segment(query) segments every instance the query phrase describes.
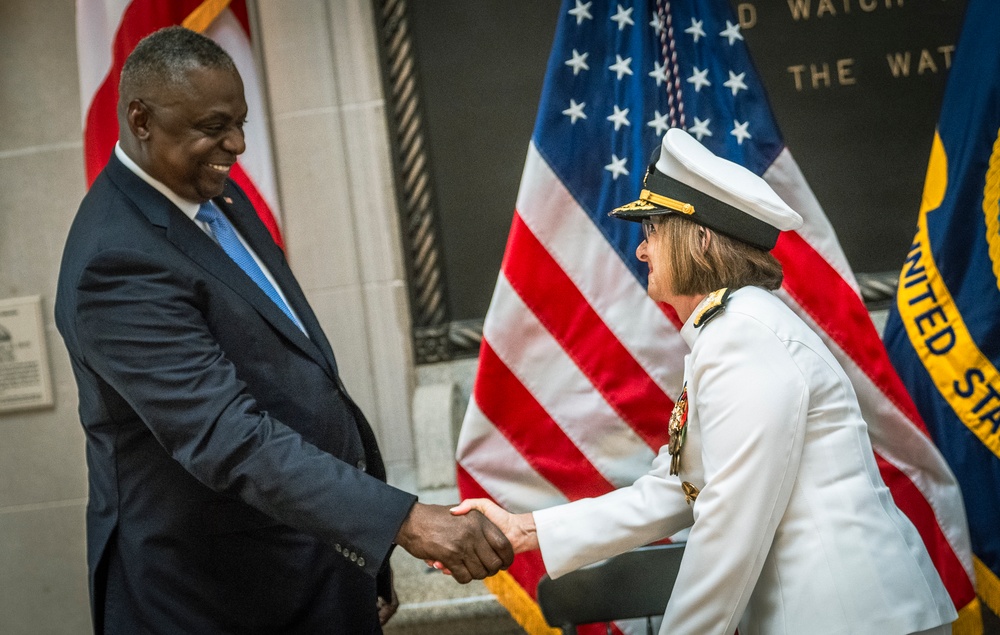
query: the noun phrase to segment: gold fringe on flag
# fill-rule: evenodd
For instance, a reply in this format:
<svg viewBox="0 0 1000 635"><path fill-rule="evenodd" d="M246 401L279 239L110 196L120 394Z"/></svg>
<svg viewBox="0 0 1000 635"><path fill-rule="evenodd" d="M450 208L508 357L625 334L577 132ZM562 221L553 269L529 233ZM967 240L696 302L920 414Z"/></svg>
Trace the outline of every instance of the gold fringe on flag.
<svg viewBox="0 0 1000 635"><path fill-rule="evenodd" d="M979 597L985 604L988 609L996 615L1000 615L1000 578L978 558L974 556L973 559L974 569L976 576L976 590Z"/></svg>
<svg viewBox="0 0 1000 635"><path fill-rule="evenodd" d="M560 635L562 630L548 626L537 603L531 599L530 595L506 571L502 571L496 575L484 580L486 586L528 634L533 635Z"/></svg>
<svg viewBox="0 0 1000 635"><path fill-rule="evenodd" d="M229 6L231 0L204 0L199 6L186 17L182 23L184 27L197 32L203 33L219 15L224 10Z"/></svg>
<svg viewBox="0 0 1000 635"><path fill-rule="evenodd" d="M952 625L952 635L984 635L983 626L979 598L972 601L958 611L958 618Z"/></svg>

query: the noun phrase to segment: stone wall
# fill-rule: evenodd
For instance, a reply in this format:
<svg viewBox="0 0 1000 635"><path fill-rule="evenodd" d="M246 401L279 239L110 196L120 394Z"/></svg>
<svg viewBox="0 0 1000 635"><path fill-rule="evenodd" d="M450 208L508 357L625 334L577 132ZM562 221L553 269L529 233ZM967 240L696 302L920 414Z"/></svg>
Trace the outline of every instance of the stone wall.
<svg viewBox="0 0 1000 635"><path fill-rule="evenodd" d="M271 118L280 194L280 210L289 259L333 344L344 381L375 427L394 483L416 492L416 467L410 411L414 380L409 320L371 3L367 0L263 0L251 2L271 112L250 114ZM89 631L84 531L87 484L83 434L76 415L77 395L68 360L51 315L63 241L85 188L74 5L67 0L3 0L0 4L0 299L41 295L55 391L55 407L0 414L0 633L84 633Z"/></svg>

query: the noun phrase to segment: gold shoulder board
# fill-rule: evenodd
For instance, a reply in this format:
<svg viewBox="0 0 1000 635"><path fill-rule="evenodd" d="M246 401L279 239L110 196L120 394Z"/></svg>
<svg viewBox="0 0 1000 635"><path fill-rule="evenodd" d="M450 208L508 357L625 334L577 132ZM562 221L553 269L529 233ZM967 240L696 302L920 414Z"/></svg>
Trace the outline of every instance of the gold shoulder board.
<svg viewBox="0 0 1000 635"><path fill-rule="evenodd" d="M724 311L725 305L731 294L730 288L723 288L712 292L707 297L707 301L695 318L693 325L695 328L699 328Z"/></svg>

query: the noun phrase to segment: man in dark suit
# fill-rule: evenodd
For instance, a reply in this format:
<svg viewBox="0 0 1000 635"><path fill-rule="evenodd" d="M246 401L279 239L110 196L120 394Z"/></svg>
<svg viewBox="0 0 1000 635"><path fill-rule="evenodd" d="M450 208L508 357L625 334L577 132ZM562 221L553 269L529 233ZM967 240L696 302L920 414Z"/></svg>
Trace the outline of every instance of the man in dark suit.
<svg viewBox="0 0 1000 635"><path fill-rule="evenodd" d="M419 504L412 495L389 486L373 432L341 382L331 348L283 256L242 191L227 176L244 146L242 126L247 114L241 79L229 56L211 40L180 27L170 27L145 38L125 62L120 85L118 148L82 202L68 237L59 278L55 320L68 348L79 391L81 420L86 432L90 495L87 518L90 588L95 631L115 633L375 633L396 607L388 562L394 543L419 558L443 561L461 582L486 577L511 564L512 550L500 531L482 517L454 517L444 507Z"/></svg>

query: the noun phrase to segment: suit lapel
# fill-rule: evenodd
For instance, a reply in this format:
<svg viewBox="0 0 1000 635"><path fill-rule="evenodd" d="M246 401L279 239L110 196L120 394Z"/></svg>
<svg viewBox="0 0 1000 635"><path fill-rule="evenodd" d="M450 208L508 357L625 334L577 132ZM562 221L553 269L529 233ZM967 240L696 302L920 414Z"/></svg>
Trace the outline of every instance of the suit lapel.
<svg viewBox="0 0 1000 635"><path fill-rule="evenodd" d="M224 197L219 197L216 202L267 267L305 326L310 337L305 336L282 311L212 239L165 197L128 169L113 154L106 168L110 177L153 224L164 228L167 237L174 246L247 301L267 321L294 345L310 357L334 379L339 381L332 351L302 293L286 264L280 250L274 243L263 224L246 222L243 214ZM255 214L251 207L247 213Z"/></svg>
<svg viewBox="0 0 1000 635"><path fill-rule="evenodd" d="M334 353L319 324L317 319L302 290L290 269L282 251L276 244L265 226L259 220L254 210L248 206L238 208L233 197L223 196L213 199L227 216L267 268L285 296L287 301L304 326L309 337L305 337L302 333L258 287L259 295L266 300L274 310L274 317L280 316L280 324L285 327L282 331L298 337L299 342L305 341L321 354L336 379L337 369Z"/></svg>

